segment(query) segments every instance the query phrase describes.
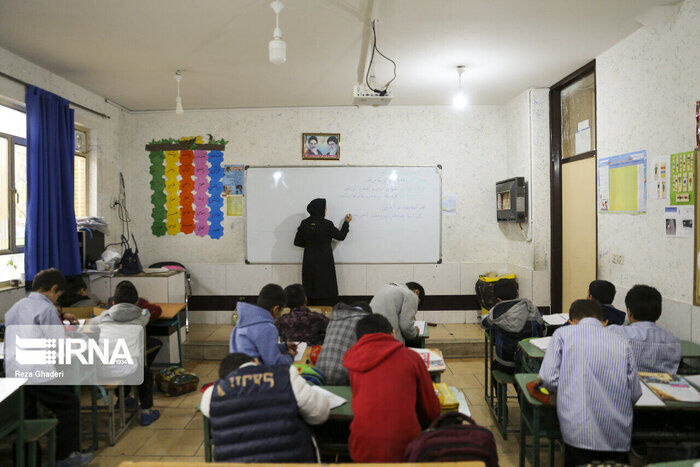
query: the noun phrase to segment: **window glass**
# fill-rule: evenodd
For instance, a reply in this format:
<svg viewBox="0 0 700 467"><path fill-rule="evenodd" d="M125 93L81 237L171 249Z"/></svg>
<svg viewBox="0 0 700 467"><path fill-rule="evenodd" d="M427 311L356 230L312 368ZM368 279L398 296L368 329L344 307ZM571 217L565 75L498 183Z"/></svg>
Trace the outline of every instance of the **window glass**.
<svg viewBox="0 0 700 467"><path fill-rule="evenodd" d="M74 201L75 217L83 217L87 216L86 178L87 162L87 158L83 156L74 156Z"/></svg>
<svg viewBox="0 0 700 467"><path fill-rule="evenodd" d="M7 250L10 248L9 237L9 192L10 187L9 170L9 143L6 138L0 137L0 250Z"/></svg>
<svg viewBox="0 0 700 467"><path fill-rule="evenodd" d="M596 146L595 116L596 112L595 103L595 74L591 73L562 90L561 95L561 121L562 155L563 159L595 150Z"/></svg>
<svg viewBox="0 0 700 467"><path fill-rule="evenodd" d="M15 247L23 247L25 243L25 227L27 215L27 168L26 147L15 143L14 148L14 165L15 187Z"/></svg>
<svg viewBox="0 0 700 467"><path fill-rule="evenodd" d="M0 133L4 133L23 138L26 138L26 114L24 113L8 107L0 105Z"/></svg>

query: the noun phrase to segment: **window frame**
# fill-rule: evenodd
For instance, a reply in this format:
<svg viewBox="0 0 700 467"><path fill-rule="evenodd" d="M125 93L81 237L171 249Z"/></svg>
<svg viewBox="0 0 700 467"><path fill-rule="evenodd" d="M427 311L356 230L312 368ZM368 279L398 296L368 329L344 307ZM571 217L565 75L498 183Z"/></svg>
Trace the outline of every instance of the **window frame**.
<svg viewBox="0 0 700 467"><path fill-rule="evenodd" d="M85 205L86 211L85 215L89 217L89 156L90 148L89 144L90 140L90 134L89 129L77 124L74 124L74 136L76 130L80 131L85 133L85 143L86 151L82 152L78 151L74 146L74 162L76 157L81 157L85 159L85 172L84 176L85 198ZM74 193L74 199L75 197L75 191ZM75 213L77 218L77 213Z"/></svg>
<svg viewBox="0 0 700 467"><path fill-rule="evenodd" d="M8 140L8 178L9 182L8 191L8 222L9 248L0 250L0 255L15 254L19 254L24 253L25 247L16 245L16 224L15 220L16 208L16 199L17 193L15 175L15 145L26 146L26 138L24 138L0 132L0 137Z"/></svg>

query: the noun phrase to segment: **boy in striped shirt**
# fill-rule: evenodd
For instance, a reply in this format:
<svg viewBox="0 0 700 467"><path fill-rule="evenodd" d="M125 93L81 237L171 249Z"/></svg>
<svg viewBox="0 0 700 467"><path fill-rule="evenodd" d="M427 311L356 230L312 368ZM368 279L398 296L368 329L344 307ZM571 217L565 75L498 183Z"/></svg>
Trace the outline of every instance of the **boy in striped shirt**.
<svg viewBox="0 0 700 467"><path fill-rule="evenodd" d="M539 375L545 388L557 394L557 411L563 440L565 444L565 465L581 465L595 460L627 463L631 440L634 403L641 397L641 388L637 373L637 368L628 343L623 338L606 330L602 323L603 317L602 309L598 303L590 300L575 300L569 310L571 326L565 326L556 330L545 355Z"/></svg>

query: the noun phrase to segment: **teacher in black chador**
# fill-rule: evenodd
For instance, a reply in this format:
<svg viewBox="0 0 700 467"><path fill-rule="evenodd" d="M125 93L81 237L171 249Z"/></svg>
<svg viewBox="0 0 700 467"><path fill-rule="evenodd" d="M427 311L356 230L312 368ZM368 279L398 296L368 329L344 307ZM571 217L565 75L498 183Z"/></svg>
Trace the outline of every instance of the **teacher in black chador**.
<svg viewBox="0 0 700 467"><path fill-rule="evenodd" d="M344 240L349 230L349 223L352 218L351 214L346 215L342 227L338 230L330 220L325 219L326 209L326 199L318 198L311 201L306 208L310 216L302 221L298 228L293 245L304 248L302 272L302 282L310 304L317 305L334 305L338 300L338 292L335 266L331 244L333 239Z"/></svg>

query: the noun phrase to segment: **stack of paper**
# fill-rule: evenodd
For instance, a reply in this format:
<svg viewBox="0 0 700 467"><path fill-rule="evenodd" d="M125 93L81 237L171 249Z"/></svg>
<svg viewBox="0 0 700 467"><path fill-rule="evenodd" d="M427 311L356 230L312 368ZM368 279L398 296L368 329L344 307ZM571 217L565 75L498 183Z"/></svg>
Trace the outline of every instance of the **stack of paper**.
<svg viewBox="0 0 700 467"><path fill-rule="evenodd" d="M564 314L560 314L544 315L543 319L545 323L551 326L558 326L566 324L568 321L569 317L568 313Z"/></svg>
<svg viewBox="0 0 700 467"><path fill-rule="evenodd" d="M429 371L432 368L443 366L445 365L444 359L436 353L428 349L410 348L412 350L418 353L425 362Z"/></svg>
<svg viewBox="0 0 700 467"><path fill-rule="evenodd" d="M548 347L551 340L551 336L548 337L538 338L532 339L531 338L529 342L534 345L540 349L544 351L546 351Z"/></svg>
<svg viewBox="0 0 700 467"><path fill-rule="evenodd" d="M425 333L426 325L426 321L415 321L414 324L419 330L419 336L423 336Z"/></svg>
<svg viewBox="0 0 700 467"><path fill-rule="evenodd" d="M639 372L640 379L648 386L662 401L685 402L689 402L696 403L700 402L700 393L681 376L664 373L659 373Z"/></svg>
<svg viewBox="0 0 700 467"><path fill-rule="evenodd" d="M331 409L338 407L346 403L347 400L327 390L320 386L312 386L312 389L323 395L328 401Z"/></svg>

